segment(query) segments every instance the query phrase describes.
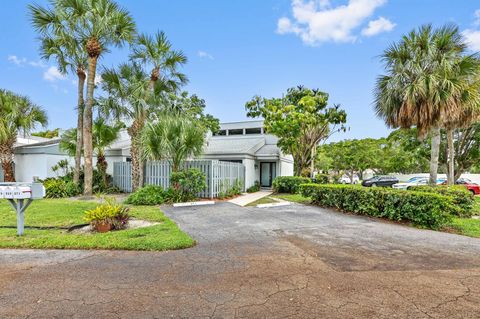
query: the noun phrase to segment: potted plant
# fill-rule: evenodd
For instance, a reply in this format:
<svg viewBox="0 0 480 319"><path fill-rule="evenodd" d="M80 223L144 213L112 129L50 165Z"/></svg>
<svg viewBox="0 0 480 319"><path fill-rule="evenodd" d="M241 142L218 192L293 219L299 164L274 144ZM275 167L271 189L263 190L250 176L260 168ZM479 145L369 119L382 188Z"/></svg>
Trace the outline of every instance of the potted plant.
<svg viewBox="0 0 480 319"><path fill-rule="evenodd" d="M84 219L89 222L93 229L101 233L107 232L111 230L117 230L124 229L127 227L129 219L128 208L122 205L118 204L112 199L105 198L105 203L100 204L95 208L91 210L86 211Z"/></svg>

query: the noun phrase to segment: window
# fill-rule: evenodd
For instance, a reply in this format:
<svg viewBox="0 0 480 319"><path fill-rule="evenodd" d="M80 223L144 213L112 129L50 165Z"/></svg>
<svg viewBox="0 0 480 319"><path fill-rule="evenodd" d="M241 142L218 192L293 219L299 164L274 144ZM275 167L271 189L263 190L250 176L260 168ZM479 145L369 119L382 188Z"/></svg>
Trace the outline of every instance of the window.
<svg viewBox="0 0 480 319"><path fill-rule="evenodd" d="M243 135L243 129L231 129L229 130L228 131L228 135Z"/></svg>
<svg viewBox="0 0 480 319"><path fill-rule="evenodd" d="M215 136L222 136L226 135L226 130L220 130L213 135Z"/></svg>
<svg viewBox="0 0 480 319"><path fill-rule="evenodd" d="M261 128L248 128L245 130L245 134L261 134Z"/></svg>

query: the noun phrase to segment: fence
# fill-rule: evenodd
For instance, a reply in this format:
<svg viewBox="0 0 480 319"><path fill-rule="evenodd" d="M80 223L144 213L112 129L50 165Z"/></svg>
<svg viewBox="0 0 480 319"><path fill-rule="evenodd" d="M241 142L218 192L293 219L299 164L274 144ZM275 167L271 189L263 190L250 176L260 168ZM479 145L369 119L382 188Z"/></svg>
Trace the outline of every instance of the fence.
<svg viewBox="0 0 480 319"><path fill-rule="evenodd" d="M205 190L200 193L198 197L209 198L217 197L219 193L225 191L228 187L233 186L236 181L240 182L244 191L245 181L245 167L242 163L225 162L214 160L195 160L185 162L185 168L197 168L205 174L207 186ZM144 185L156 185L161 186L165 189L170 186L171 165L166 161L154 161L145 163L144 178ZM115 162L113 168L113 181L115 185L125 192L131 192L132 188L131 173L131 162Z"/></svg>

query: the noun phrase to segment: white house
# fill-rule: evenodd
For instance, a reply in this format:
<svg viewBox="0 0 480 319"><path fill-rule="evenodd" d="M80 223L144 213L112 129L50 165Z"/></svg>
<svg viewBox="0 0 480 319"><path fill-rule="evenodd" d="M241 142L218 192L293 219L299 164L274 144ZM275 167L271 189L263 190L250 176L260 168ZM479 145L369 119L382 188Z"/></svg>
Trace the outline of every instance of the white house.
<svg viewBox="0 0 480 319"><path fill-rule="evenodd" d="M257 181L264 187L270 187L274 178L278 176L293 176L293 156L283 154L277 146L277 139L274 135L265 134L263 128L263 121L243 121L245 122L222 123L217 134L208 136L204 152L201 158L242 163L245 167L245 188L251 187ZM52 139L29 140L30 143L18 143L15 152L15 174L17 180L29 182L35 177L43 178L54 177L58 174L51 169L58 161L66 159L74 166L74 159L59 149L59 138ZM113 162L130 161L130 139L126 131L122 131L119 139L106 150L106 158L108 165L108 173L113 174Z"/></svg>

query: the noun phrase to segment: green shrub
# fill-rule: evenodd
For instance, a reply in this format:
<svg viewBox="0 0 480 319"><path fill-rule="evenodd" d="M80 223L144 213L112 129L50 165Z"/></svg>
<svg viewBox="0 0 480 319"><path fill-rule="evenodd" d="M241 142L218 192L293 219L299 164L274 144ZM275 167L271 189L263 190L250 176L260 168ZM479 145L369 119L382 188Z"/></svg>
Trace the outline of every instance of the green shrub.
<svg viewBox="0 0 480 319"><path fill-rule="evenodd" d="M432 193L398 190L383 188L368 188L352 185L331 185L305 184L301 186L301 192L303 196L312 198L314 203L321 206L337 208L343 211L358 214L386 218L397 221L408 221L420 226L433 229L437 229L449 222L452 214L455 214L457 210L450 197Z"/></svg>
<svg viewBox="0 0 480 319"><path fill-rule="evenodd" d="M125 202L125 203L129 204L138 205L158 205L162 204L168 200L166 193L161 186L152 185L148 185L139 189L133 193L129 195Z"/></svg>
<svg viewBox="0 0 480 319"><path fill-rule="evenodd" d="M299 185L311 182L309 178L297 176L278 176L280 177L276 177L272 184L274 192L279 193L290 193L294 194L299 192Z"/></svg>
<svg viewBox="0 0 480 319"><path fill-rule="evenodd" d="M64 198L76 196L80 194L81 192L80 188L76 184L71 181L66 181L60 178L48 178L42 181L45 188L46 193L45 198Z"/></svg>
<svg viewBox="0 0 480 319"><path fill-rule="evenodd" d="M96 228L98 224L110 224L114 230L126 229L130 217L128 213L129 209L121 204L117 204L115 200L106 198L104 203L99 205L94 209L85 211L85 215L84 220L88 222L95 228Z"/></svg>
<svg viewBox="0 0 480 319"><path fill-rule="evenodd" d="M171 186L173 189L173 196L172 200L175 202L182 202L194 200L198 196L196 195L207 187L205 175L198 169L192 168L187 170L176 172L172 172L170 180Z"/></svg>
<svg viewBox="0 0 480 319"><path fill-rule="evenodd" d="M424 185L426 186L413 186L408 189L410 190L420 192L434 193L442 195L451 197L453 202L458 208L457 215L461 217L471 217L473 213L474 195L463 186L430 186Z"/></svg>
<svg viewBox="0 0 480 319"><path fill-rule="evenodd" d="M217 198L222 199L235 196L240 195L243 189L243 183L237 179L236 178L233 184L234 185L230 185L230 180L225 180L220 183L220 190L218 193Z"/></svg>
<svg viewBox="0 0 480 319"><path fill-rule="evenodd" d="M255 181L254 185L250 187L246 190L248 194L249 193L252 193L260 191L261 187L260 183L259 181Z"/></svg>
<svg viewBox="0 0 480 319"><path fill-rule="evenodd" d="M328 174L318 173L320 174L315 175L315 183L322 184L328 184L330 179Z"/></svg>

